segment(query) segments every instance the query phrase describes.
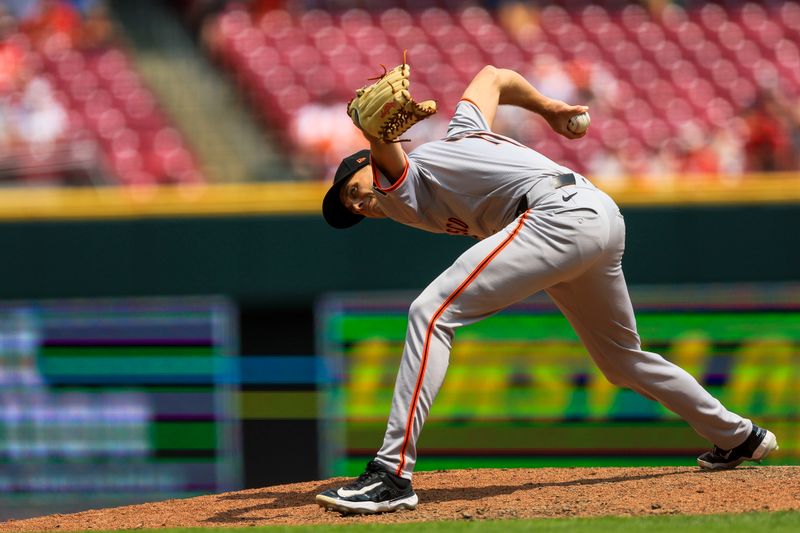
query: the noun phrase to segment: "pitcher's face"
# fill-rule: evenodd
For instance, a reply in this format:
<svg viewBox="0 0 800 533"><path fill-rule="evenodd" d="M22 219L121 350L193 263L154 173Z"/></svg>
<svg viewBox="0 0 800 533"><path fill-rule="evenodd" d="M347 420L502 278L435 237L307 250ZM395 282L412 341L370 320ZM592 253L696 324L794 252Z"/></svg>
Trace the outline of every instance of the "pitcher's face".
<svg viewBox="0 0 800 533"><path fill-rule="evenodd" d="M385 218L386 216L379 205L375 193L372 188L372 167L368 165L355 173L340 189L340 199L342 203L347 209L356 214L371 218Z"/></svg>

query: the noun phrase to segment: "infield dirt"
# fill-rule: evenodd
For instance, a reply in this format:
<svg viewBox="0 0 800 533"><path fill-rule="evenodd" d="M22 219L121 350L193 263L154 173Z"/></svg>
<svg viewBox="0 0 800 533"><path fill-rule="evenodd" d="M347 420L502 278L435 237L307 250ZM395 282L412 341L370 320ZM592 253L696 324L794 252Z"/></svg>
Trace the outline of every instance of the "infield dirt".
<svg viewBox="0 0 800 533"><path fill-rule="evenodd" d="M184 499L20 520L0 522L0 531L76 531L80 530L191 527L223 527L273 525L379 523L445 520L474 520L511 518L615 516L670 514L710 514L758 511L800 510L800 467L782 466L766 467L760 466L717 472L706 472L690 467L627 468L569 468L457 470L416 473L413 481L420 503L417 510L370 516L344 516L323 510L314 503L314 496L322 490L341 485L343 478L276 486Z"/></svg>

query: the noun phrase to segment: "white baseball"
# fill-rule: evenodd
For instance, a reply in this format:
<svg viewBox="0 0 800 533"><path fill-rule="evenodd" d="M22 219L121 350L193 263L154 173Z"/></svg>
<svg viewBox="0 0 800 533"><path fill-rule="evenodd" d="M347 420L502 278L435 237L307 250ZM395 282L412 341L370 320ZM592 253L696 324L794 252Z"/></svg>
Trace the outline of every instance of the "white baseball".
<svg viewBox="0 0 800 533"><path fill-rule="evenodd" d="M584 113L572 116L569 120L567 126L569 130L573 133L578 134L585 132L588 128L591 121L588 112L584 112Z"/></svg>

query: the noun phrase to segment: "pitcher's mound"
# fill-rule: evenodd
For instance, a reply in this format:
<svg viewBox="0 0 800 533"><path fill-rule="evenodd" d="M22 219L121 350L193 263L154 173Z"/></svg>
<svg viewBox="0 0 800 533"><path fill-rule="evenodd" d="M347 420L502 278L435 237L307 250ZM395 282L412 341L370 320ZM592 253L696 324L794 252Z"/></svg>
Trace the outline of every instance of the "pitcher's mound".
<svg viewBox="0 0 800 533"><path fill-rule="evenodd" d="M732 513L755 511L800 510L800 467L775 466L771 467L741 467L730 471L706 472L690 467L617 468L475 469L416 473L413 481L420 503L416 510L380 515L341 515L323 510L314 503L314 496L320 491L341 485L344 479L317 481L108 509L1 522L0 531L78 531L82 530L183 527L219 527L275 525L374 523L445 520L562 517L613 515L691 514Z"/></svg>

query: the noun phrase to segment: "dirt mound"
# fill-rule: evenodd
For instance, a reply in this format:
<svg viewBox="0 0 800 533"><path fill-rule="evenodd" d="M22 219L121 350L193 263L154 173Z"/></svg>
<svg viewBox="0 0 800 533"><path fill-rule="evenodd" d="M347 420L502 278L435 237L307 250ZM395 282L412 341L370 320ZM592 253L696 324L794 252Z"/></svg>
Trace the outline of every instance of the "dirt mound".
<svg viewBox="0 0 800 533"><path fill-rule="evenodd" d="M706 472L686 467L632 468L487 469L422 472L414 476L414 487L420 501L417 510L370 516L346 516L324 511L313 503L318 491L341 485L343 478L278 486L177 500L4 522L0 523L0 531L25 531L192 527L223 527L273 525L376 523L447 520L594 516L606 515L701 514L757 511L800 510L800 467L777 466L773 467L745 467L730 471Z"/></svg>

